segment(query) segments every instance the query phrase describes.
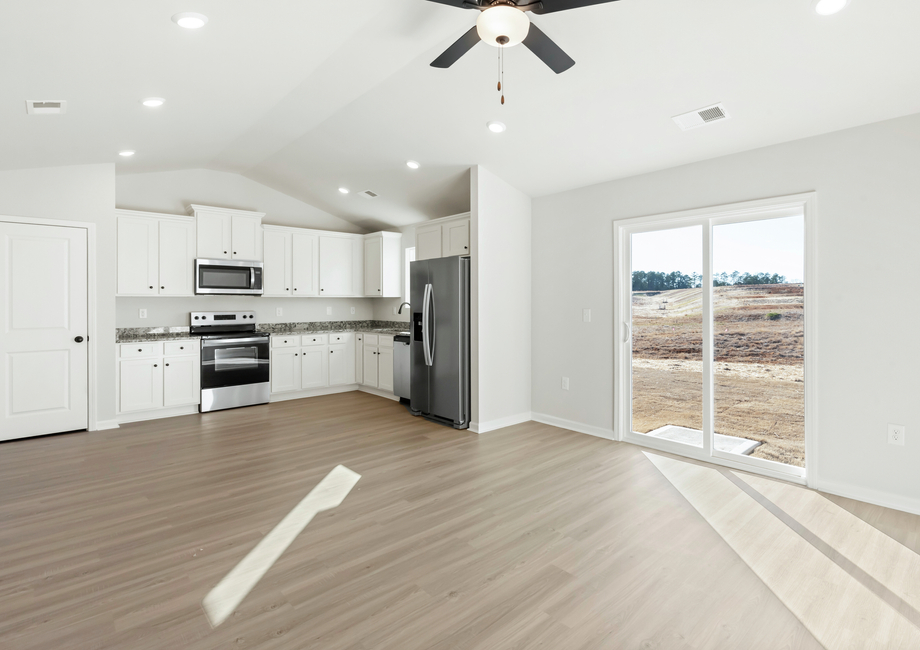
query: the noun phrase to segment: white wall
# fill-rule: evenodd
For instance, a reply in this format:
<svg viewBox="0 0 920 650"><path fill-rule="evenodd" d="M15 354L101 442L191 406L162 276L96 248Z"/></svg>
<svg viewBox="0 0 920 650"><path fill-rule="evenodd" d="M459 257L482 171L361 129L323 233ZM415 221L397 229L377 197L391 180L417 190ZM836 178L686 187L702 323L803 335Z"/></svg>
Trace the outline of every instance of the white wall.
<svg viewBox="0 0 920 650"><path fill-rule="evenodd" d="M381 299L367 298L272 298L237 296L200 296L196 297L118 297L117 302L116 322L119 328L133 327L188 326L190 311L255 311L258 323L358 320L375 319L374 306ZM147 319L139 318L139 309L147 309ZM276 316L276 308L282 308L282 316ZM332 307L332 315L327 314L327 307ZM395 320L394 316L382 320ZM356 314L350 313L353 306Z"/></svg>
<svg viewBox="0 0 920 650"><path fill-rule="evenodd" d="M476 430L483 432L531 419L531 329L532 307L531 270L531 198L482 167L473 167L471 177L471 290L472 422Z"/></svg>
<svg viewBox="0 0 920 650"><path fill-rule="evenodd" d="M533 226L533 411L571 421L587 428L610 431L613 421L612 222L616 219L683 210L816 190L818 194L818 347L817 380L819 488L920 513L920 343L920 302L916 298L920 264L920 114L535 199ZM907 425L906 447L887 445L888 422ZM582 323L582 308L593 308L593 323ZM571 377L571 391L560 390L561 376Z"/></svg>
<svg viewBox="0 0 920 650"><path fill-rule="evenodd" d="M238 174L204 169L195 169L153 173L120 175L116 179L116 203L119 208L185 215L189 203L255 211L267 213L262 223L295 227L305 227L344 232L365 232L352 223L332 215L311 205Z"/></svg>
<svg viewBox="0 0 920 650"><path fill-rule="evenodd" d="M115 419L115 273L116 265L115 248L116 240L115 217L115 170L113 164L77 166L9 171L0 172L0 215L91 222L96 224L96 245L97 301L96 322L99 338L95 343L97 376L96 408L99 422Z"/></svg>

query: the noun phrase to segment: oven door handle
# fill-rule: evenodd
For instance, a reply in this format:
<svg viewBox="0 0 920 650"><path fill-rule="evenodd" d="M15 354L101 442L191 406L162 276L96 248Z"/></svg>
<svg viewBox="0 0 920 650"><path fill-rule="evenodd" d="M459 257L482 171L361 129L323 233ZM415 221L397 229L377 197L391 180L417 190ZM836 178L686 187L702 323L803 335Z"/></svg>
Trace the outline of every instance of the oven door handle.
<svg viewBox="0 0 920 650"><path fill-rule="evenodd" d="M268 337L255 337L253 338L234 339L222 340L206 340L201 343L203 347L231 346L235 346L240 343L268 343Z"/></svg>

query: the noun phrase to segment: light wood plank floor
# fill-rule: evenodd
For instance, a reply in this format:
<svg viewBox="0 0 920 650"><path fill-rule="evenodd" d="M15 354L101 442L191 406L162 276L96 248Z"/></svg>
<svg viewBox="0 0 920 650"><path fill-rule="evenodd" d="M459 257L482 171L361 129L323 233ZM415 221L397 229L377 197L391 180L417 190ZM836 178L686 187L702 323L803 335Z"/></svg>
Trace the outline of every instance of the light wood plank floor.
<svg viewBox="0 0 920 650"><path fill-rule="evenodd" d="M62 648L253 648L353 650L569 648L821 648L820 644L639 449L531 422L484 435L456 431L412 417L397 403L361 393L344 394L124 426L118 430L23 440L0 445L0 647L8 650ZM342 506L318 515L224 624L212 630L200 604L205 595L338 463L363 475Z"/></svg>

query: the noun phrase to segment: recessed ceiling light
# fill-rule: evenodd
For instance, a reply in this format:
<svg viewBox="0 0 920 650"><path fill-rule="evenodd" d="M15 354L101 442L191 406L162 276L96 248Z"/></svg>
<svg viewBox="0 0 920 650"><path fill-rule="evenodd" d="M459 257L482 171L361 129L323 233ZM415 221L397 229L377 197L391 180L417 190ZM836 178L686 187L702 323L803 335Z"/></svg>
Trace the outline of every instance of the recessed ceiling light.
<svg viewBox="0 0 920 650"><path fill-rule="evenodd" d="M134 155L136 151L130 150L124 150L119 152L119 155L123 157L130 157Z"/></svg>
<svg viewBox="0 0 920 650"><path fill-rule="evenodd" d="M142 100L142 105L149 107L157 107L162 106L165 102L164 98L154 97L150 97Z"/></svg>
<svg viewBox="0 0 920 650"><path fill-rule="evenodd" d="M837 13L846 7L850 0L815 0L813 4L815 12L823 16L831 15Z"/></svg>
<svg viewBox="0 0 920 650"><path fill-rule="evenodd" d="M503 133L507 128L505 124L499 121L491 121L486 124L489 130L494 133Z"/></svg>
<svg viewBox="0 0 920 650"><path fill-rule="evenodd" d="M198 29L204 26L208 22L208 18L202 14L191 12L183 12L172 16L172 20L181 27L188 29Z"/></svg>
<svg viewBox="0 0 920 650"><path fill-rule="evenodd" d="M350 190L344 187L340 187L339 189L338 187L338 191L343 194L348 194Z"/></svg>
<svg viewBox="0 0 920 650"><path fill-rule="evenodd" d="M410 160L406 162L407 167L411 169L417 169L421 166L420 165L419 163L415 161Z"/></svg>

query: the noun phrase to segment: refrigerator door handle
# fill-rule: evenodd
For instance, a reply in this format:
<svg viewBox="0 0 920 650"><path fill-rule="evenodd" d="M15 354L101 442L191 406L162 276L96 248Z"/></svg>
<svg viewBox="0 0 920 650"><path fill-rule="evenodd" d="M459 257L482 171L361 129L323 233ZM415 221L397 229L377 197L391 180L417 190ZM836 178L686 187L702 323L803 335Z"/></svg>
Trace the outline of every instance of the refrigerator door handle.
<svg viewBox="0 0 920 650"><path fill-rule="evenodd" d="M425 360L425 364L430 367L432 362L429 339L429 314L431 290L431 284L425 284L422 314L422 336L423 348Z"/></svg>
<svg viewBox="0 0 920 650"><path fill-rule="evenodd" d="M428 285L431 286L430 298L431 324L430 332L431 334L430 351L431 363L428 365L433 365L433 358L435 353L437 326L435 299L433 289L433 285Z"/></svg>

